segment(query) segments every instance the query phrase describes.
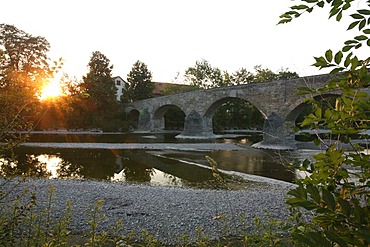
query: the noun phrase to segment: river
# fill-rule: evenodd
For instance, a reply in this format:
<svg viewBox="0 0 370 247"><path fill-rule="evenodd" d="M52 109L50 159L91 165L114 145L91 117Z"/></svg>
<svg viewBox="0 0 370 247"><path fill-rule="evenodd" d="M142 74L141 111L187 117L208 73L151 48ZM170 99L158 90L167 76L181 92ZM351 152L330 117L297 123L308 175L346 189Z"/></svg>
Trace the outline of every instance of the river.
<svg viewBox="0 0 370 247"><path fill-rule="evenodd" d="M31 133L28 143L15 150L16 158L14 162L9 162L10 155L2 160L0 168L2 175L25 175L55 179L84 179L118 181L156 185L164 185L186 187L198 187L203 186L213 180L209 164L205 157L209 156L216 161L220 170L245 174L255 175L290 182L296 178L297 173L287 169L286 164L296 158L303 159L311 156L318 151L310 149L300 149L292 151L279 151L250 148L252 144L261 140L261 134L256 132L227 135L215 140L177 140L174 133L158 134L125 134L113 133L109 134L101 133Z"/></svg>

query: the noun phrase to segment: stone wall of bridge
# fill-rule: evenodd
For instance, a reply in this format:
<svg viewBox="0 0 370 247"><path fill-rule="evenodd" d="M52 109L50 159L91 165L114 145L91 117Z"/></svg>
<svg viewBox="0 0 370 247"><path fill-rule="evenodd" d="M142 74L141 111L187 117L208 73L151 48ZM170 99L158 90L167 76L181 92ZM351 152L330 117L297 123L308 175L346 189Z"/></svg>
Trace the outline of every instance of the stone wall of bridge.
<svg viewBox="0 0 370 247"><path fill-rule="evenodd" d="M159 97L133 102L125 105L126 112L136 109L139 113L138 130L154 132L164 130L164 114L173 107L179 108L185 115L184 131L177 137L182 138L215 138L212 125L212 117L216 110L225 102L234 98L239 98L248 101L261 111L265 118L263 130L263 141L255 145L255 147L266 148L278 148L289 149L294 148L294 134L292 130L295 119L301 111L297 110L306 96L296 96L298 91L297 87L304 87L317 88L322 86L332 77L329 75L320 75L287 80L283 80L226 87L195 91Z"/></svg>

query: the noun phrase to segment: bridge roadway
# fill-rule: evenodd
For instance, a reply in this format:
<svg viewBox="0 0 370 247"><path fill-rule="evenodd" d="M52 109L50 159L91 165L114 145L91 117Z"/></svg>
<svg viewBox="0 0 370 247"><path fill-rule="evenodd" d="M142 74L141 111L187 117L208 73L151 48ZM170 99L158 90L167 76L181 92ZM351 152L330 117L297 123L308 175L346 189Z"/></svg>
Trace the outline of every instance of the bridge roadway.
<svg viewBox="0 0 370 247"><path fill-rule="evenodd" d="M184 128L181 134L176 137L181 138L198 138L200 139L217 137L213 134L212 118L214 113L222 104L234 98L239 98L251 102L264 115L265 119L263 130L263 140L253 146L257 148L282 149L295 149L295 135L292 128L298 115L304 108L304 99L308 96L297 96L298 87L320 88L333 76L325 74L321 75L282 80L260 83L256 83L234 86L201 90L153 98L148 99L125 104L124 108L127 113L137 112L138 118L138 131L158 132L164 130L165 126L164 115L169 109L178 108L185 114Z"/></svg>

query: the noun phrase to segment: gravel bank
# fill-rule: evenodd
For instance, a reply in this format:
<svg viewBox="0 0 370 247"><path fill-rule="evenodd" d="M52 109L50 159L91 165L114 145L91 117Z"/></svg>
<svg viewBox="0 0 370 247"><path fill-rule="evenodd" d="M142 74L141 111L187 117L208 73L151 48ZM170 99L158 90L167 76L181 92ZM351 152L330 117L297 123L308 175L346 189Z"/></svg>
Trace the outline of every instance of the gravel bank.
<svg viewBox="0 0 370 247"><path fill-rule="evenodd" d="M73 213L71 231L75 234L80 234L89 229L86 221L88 217L86 212L100 199L105 200L102 212L106 216L99 226L101 230L108 231L110 226L120 219L124 220L125 233L134 230L138 232L146 230L160 240L170 244L176 242L180 236L187 235L192 239L196 239L196 228L200 226L211 239L226 235L225 226L234 233L248 231L253 218L257 216L263 218L267 213L277 219L284 220L288 215L288 210L284 202L284 197L286 193L293 185L285 183L255 182L246 190L226 191L199 189L189 189L158 186L135 185L123 183L88 181L30 179L20 187L35 188L38 201L47 200L47 189L51 183L55 188L55 202L52 209L54 217L62 216L67 200L73 204ZM226 215L222 220L215 220L214 216ZM243 221L240 215L244 217Z"/></svg>

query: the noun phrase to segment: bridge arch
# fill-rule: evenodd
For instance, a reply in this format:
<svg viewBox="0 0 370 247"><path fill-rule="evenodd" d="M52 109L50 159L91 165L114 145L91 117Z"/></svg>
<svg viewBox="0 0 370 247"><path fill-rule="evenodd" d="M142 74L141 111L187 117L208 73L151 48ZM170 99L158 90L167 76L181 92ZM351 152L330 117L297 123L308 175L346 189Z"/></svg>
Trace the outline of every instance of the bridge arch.
<svg viewBox="0 0 370 247"><path fill-rule="evenodd" d="M205 113L205 118L212 118L213 126L213 131L221 131L227 128L234 129L262 128L264 120L266 117L263 112L254 105L249 101L240 97L224 97L212 103Z"/></svg>
<svg viewBox="0 0 370 247"><path fill-rule="evenodd" d="M161 131L170 129L183 130L184 127L185 115L184 111L178 106L173 104L168 104L160 107L154 112L153 117L154 131Z"/></svg>
<svg viewBox="0 0 370 247"><path fill-rule="evenodd" d="M286 118L286 122L290 122L295 124L298 117L299 117L306 112L303 112L310 107L308 103L304 102L301 102L301 103L295 106L289 113ZM331 98L336 98L340 96L341 95L333 93L329 93L327 94L323 94L314 96L313 99L317 101L324 100L322 101L327 100Z"/></svg>

